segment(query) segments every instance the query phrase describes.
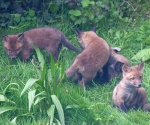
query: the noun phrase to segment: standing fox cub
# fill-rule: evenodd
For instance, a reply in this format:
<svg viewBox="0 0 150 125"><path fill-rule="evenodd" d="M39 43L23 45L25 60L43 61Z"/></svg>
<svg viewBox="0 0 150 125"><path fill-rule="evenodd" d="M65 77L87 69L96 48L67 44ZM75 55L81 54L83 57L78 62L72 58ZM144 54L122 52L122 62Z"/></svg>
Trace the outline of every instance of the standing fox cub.
<svg viewBox="0 0 150 125"><path fill-rule="evenodd" d="M123 73L123 78L115 88L113 92L113 96L112 99L114 103L114 105L118 107L120 109L125 112L127 112L128 109L133 108L137 109L138 108L142 108L142 109L150 111L150 104L147 104L146 92L144 88L141 87L142 83L143 69L144 63L141 63L141 64L134 66L130 67L126 65L123 65L122 69Z"/></svg>
<svg viewBox="0 0 150 125"><path fill-rule="evenodd" d="M107 62L110 55L110 50L109 46L105 40L97 36L97 34L93 31L81 32L76 30L76 32L79 38L78 41L83 50L75 59L73 63L70 68L68 68L65 72L67 77L69 78L73 76L74 75L76 75L75 81L81 80L80 82L80 86L83 87L84 87L84 85L92 80L96 75L98 71L102 69L102 68L106 63Z"/></svg>
<svg viewBox="0 0 150 125"><path fill-rule="evenodd" d="M23 61L26 61L30 56L30 51L34 49L33 45L35 45L41 49L45 49L46 50L48 54L52 54L54 58L55 61L57 61L58 57L59 51L61 48L62 44L72 50L77 51L75 52L80 52L76 47L69 42L64 34L60 31L54 28L48 27L46 28L37 28L26 31L26 32L15 35L6 35L2 37L2 39L4 47L11 59L16 58L18 54L20 54Z"/></svg>

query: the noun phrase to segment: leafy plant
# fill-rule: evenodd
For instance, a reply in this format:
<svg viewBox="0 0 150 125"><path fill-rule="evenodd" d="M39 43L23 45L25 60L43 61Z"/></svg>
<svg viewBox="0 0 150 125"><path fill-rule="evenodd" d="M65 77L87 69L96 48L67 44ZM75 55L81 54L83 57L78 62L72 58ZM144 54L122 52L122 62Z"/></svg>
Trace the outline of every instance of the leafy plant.
<svg viewBox="0 0 150 125"><path fill-rule="evenodd" d="M124 11L121 12L119 8L122 3L118 1L114 1L114 2L107 0L100 1L88 0L83 0L79 3L77 3L75 7L74 8L74 9L69 10L70 17L71 19L75 24L75 25L79 24L83 24L89 22L89 23L94 25L98 23L99 22L104 18L108 18L109 16L109 20L110 22L113 21L119 17L122 21L129 22L129 20L127 16L123 19L124 14L123 16Z"/></svg>
<svg viewBox="0 0 150 125"><path fill-rule="evenodd" d="M27 10L29 11L24 10L23 13L24 14L12 14L12 20L15 26L16 25L20 25L18 26L23 25L28 22L33 23L33 24L36 23L37 19L36 14L35 16L35 11L31 9Z"/></svg>
<svg viewBox="0 0 150 125"><path fill-rule="evenodd" d="M36 46L35 48L40 64L41 70L41 75L40 79L38 79L30 78L27 82L24 88L21 93L21 97L28 89L28 95L29 111L31 111L32 107L33 107L40 103L42 111L48 110L47 111L47 113L50 118L50 123L55 123L59 124L59 122L54 116L55 111L55 107L56 107L59 117L60 123L63 125L65 124L64 115L64 113L60 102L58 98L59 98L60 94L61 82L64 76L64 63L62 64L60 69L59 70L58 63L55 63L53 58L51 54L50 59L50 70L47 66L44 60L44 58L40 51ZM34 89L30 88L34 85ZM58 77L60 81L58 83Z"/></svg>
<svg viewBox="0 0 150 125"><path fill-rule="evenodd" d="M145 61L149 60L150 58L150 49L144 49L140 51L138 53L132 57L132 59L136 60Z"/></svg>

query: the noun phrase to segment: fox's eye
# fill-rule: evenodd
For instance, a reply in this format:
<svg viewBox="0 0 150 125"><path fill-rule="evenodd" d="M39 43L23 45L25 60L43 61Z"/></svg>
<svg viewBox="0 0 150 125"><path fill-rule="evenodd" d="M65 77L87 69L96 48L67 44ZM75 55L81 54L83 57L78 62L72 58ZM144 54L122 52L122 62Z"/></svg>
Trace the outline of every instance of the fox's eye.
<svg viewBox="0 0 150 125"><path fill-rule="evenodd" d="M142 76L140 76L139 79L142 79Z"/></svg>
<svg viewBox="0 0 150 125"><path fill-rule="evenodd" d="M131 80L134 80L136 78L132 77Z"/></svg>

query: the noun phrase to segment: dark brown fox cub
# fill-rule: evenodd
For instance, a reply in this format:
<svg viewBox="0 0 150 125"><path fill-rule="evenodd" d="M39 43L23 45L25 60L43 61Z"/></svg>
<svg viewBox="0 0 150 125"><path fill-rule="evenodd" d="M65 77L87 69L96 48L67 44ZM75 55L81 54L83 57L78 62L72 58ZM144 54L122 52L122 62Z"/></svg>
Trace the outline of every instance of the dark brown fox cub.
<svg viewBox="0 0 150 125"><path fill-rule="evenodd" d="M80 45L83 49L82 53L79 54L75 59L72 65L65 71L68 78L73 77L71 76L76 75L75 81L81 80L80 81L80 86L82 87L87 83L91 81L96 75L99 70L105 65L108 60L110 54L110 50L109 46L106 41L99 37L97 35L94 31L81 32L76 30L76 32L79 38L78 41Z"/></svg>
<svg viewBox="0 0 150 125"><path fill-rule="evenodd" d="M2 37L2 39L4 47L11 59L14 58L16 58L18 54L20 54L23 61L26 61L30 56L30 51L34 49L33 45L35 45L41 49L45 49L46 50L48 54L52 54L54 58L55 61L57 61L58 57L59 51L61 48L62 44L72 50L77 51L75 52L80 52L76 47L69 42L64 34L60 31L54 28L48 27L46 28L37 28L26 31L26 32L15 35L6 35Z"/></svg>
<svg viewBox="0 0 150 125"><path fill-rule="evenodd" d="M113 79L114 78L120 76L122 73L122 68L123 64L125 64L129 66L131 66L129 60L124 56L118 53L121 49L117 47L111 47L111 53L108 61L101 71L101 72L98 73L96 78L103 82L107 82L106 83Z"/></svg>
<svg viewBox="0 0 150 125"><path fill-rule="evenodd" d="M126 111L131 108L137 109L138 108L142 108L142 109L150 111L150 104L147 103L146 93L145 89L141 87L142 83L143 69L144 63L141 63L141 64L134 66L130 67L126 65L123 65L122 69L123 73L123 77L121 81L116 86L113 92L113 96L112 99L113 101L115 106L116 106L124 112L128 112Z"/></svg>

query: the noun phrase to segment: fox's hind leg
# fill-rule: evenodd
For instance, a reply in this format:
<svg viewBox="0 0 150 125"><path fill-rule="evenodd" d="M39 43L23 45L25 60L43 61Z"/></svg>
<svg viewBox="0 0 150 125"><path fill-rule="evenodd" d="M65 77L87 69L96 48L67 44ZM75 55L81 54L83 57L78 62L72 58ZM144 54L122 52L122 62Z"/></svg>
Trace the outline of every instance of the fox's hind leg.
<svg viewBox="0 0 150 125"><path fill-rule="evenodd" d="M138 94L137 99L138 107L142 108L147 102L146 96L146 92L144 88L140 87L142 88L138 88Z"/></svg>
<svg viewBox="0 0 150 125"><path fill-rule="evenodd" d="M83 88L87 83L91 82L91 80L93 79L89 78L82 77L82 80L80 82L80 87Z"/></svg>
<svg viewBox="0 0 150 125"><path fill-rule="evenodd" d="M138 98L139 106L141 109L142 107L144 111L145 110L150 111L150 104L147 103L146 93L145 89L141 87L142 88L138 88Z"/></svg>
<svg viewBox="0 0 150 125"><path fill-rule="evenodd" d="M77 83L82 79L82 75L81 74L77 72L76 74L75 72L75 77L74 82Z"/></svg>

